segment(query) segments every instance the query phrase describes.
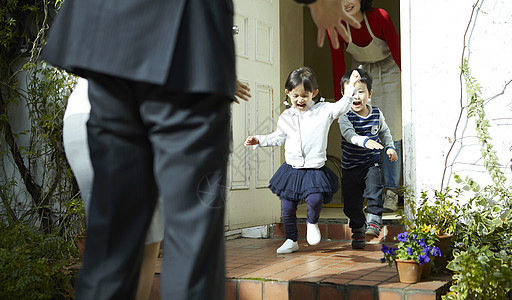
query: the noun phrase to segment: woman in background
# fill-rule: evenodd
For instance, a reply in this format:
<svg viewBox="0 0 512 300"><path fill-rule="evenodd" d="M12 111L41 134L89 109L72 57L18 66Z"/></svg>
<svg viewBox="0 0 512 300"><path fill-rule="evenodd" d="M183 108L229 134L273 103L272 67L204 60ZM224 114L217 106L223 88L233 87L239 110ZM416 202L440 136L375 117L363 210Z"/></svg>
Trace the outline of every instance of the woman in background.
<svg viewBox="0 0 512 300"><path fill-rule="evenodd" d="M342 47L335 49L331 46L331 52L335 99L341 99L341 79L347 68L345 64L345 51L352 55L352 64L350 68L361 68L367 71L373 79L373 88L375 97L371 97L371 105L378 107L384 114L394 140L394 144L398 157L397 161L391 162L387 159L383 159L383 185L385 189L383 200L384 211L397 211L398 191L400 186L401 172L402 119L401 86L400 40L392 20L385 10L378 8L372 8L372 0L346 0L344 8L346 13L356 19L361 25L360 30L345 24L348 32L352 39L350 43L344 42Z"/></svg>

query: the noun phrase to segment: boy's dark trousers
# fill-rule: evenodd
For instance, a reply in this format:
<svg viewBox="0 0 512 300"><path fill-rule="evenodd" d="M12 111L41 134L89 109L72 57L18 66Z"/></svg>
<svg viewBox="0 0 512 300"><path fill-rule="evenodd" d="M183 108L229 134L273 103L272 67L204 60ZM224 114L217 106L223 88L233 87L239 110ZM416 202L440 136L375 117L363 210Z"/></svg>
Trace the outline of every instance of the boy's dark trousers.
<svg viewBox="0 0 512 300"><path fill-rule="evenodd" d="M362 228L365 224L365 215L363 211L364 199L367 199L367 209L369 213L381 216L382 214L382 197L383 187L381 181L381 168L380 163L372 163L348 169L342 169L342 193L344 200L344 212L350 220L349 225L350 228Z"/></svg>

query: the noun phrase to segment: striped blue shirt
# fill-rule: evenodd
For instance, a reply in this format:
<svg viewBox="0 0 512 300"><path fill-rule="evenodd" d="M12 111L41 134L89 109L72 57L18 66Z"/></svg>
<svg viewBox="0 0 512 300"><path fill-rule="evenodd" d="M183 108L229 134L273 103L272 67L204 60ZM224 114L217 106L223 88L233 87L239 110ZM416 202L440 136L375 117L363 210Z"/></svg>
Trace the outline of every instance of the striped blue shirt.
<svg viewBox="0 0 512 300"><path fill-rule="evenodd" d="M363 165L370 164L381 161L381 150L374 149L374 150L365 148L364 146L367 140L371 139L384 145L384 151L391 147L394 149L393 144L393 140L389 128L386 123L384 117L378 108L369 106L370 113L367 117L363 117L351 111L339 118L340 129L342 136L342 168L348 169Z"/></svg>

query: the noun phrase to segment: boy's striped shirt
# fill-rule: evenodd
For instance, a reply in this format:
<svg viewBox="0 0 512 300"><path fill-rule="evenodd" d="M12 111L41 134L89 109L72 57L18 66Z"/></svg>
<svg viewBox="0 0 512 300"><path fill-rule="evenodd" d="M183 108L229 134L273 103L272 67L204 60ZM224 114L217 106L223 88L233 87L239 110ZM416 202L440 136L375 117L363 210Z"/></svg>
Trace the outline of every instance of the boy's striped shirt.
<svg viewBox="0 0 512 300"><path fill-rule="evenodd" d="M381 150L376 149L374 150L361 147L351 143L342 136L342 142L341 146L342 150L342 168L348 169L367 164L372 164L381 160ZM365 136L369 139L379 142L380 120L380 110L376 107L372 107L370 114L365 119L352 111L349 111L346 115L348 119L353 126L357 134L361 136Z"/></svg>

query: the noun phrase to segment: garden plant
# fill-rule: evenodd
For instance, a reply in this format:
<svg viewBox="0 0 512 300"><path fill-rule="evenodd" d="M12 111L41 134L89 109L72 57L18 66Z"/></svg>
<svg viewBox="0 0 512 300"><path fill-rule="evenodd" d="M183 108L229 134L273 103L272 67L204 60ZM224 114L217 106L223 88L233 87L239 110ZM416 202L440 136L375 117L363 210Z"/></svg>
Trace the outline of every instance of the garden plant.
<svg viewBox="0 0 512 300"><path fill-rule="evenodd" d="M38 59L45 42L47 31L62 0L0 0L0 188L0 299L69 299L73 297L74 267L78 257L75 236L83 231L83 213L72 203L79 195L76 183L65 158L62 142L62 120L68 97L75 84L75 77L45 64Z"/></svg>
<svg viewBox="0 0 512 300"><path fill-rule="evenodd" d="M468 195L468 202L460 207L459 220L454 232L453 259L447 266L453 273L454 284L450 287L450 292L442 299L512 299L512 191L509 178L504 173L505 169L499 160L493 145L490 130L490 124L484 108L487 100L482 97L481 88L477 80L471 74L468 59L465 54L467 46L466 36L470 30L474 15L480 1L473 4L473 11L464 35L464 46L462 50L460 71L461 107L461 115L466 110L468 118L473 118L477 137L479 141L483 163L491 182L483 187L470 177L463 178L458 175L453 176L457 183L461 185L464 194ZM463 105L463 90L467 99L467 105ZM512 80L504 86L503 93ZM512 158L508 166L512 169ZM451 148L447 155L447 159L450 154Z"/></svg>
<svg viewBox="0 0 512 300"><path fill-rule="evenodd" d="M395 238L398 242L397 247L390 247L384 244L383 243L381 251L383 252L384 256L380 261L384 263L387 262L390 268L395 260L414 260L420 265L430 262L430 258L434 256L440 256L441 254L440 249L434 245L438 240L435 226L422 225L422 227L416 226L410 227L409 230L403 232L397 235Z"/></svg>

